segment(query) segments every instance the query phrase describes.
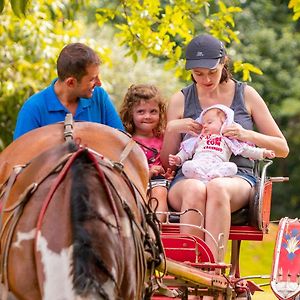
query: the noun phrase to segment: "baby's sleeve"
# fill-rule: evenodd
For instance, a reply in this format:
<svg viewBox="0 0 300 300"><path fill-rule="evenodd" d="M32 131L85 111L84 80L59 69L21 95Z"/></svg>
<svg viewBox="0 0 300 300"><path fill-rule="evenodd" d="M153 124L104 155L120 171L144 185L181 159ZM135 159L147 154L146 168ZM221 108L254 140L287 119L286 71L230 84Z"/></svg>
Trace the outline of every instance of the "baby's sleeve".
<svg viewBox="0 0 300 300"><path fill-rule="evenodd" d="M256 146L251 146L247 144L245 144L242 152L241 153L242 156L248 158L250 158L256 160L261 160L265 157L263 155L264 153L265 148L254 147Z"/></svg>

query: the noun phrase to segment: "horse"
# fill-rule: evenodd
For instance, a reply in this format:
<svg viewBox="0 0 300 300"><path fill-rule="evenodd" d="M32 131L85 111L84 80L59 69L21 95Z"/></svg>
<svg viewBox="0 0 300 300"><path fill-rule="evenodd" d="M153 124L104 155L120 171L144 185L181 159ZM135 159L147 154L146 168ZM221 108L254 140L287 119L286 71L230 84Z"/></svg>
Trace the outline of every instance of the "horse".
<svg viewBox="0 0 300 300"><path fill-rule="evenodd" d="M64 142L60 135L51 135L52 129L56 133L61 124L50 125L51 129L41 128L20 138L11 152L27 143L42 132L49 137L48 143L41 142L39 150L31 149L31 153L19 158L9 155L7 149L0 156L0 164L6 161L6 167L2 173L2 188L1 199L3 203L1 219L1 279L4 285L2 299L6 299L8 290L19 300L78 300L145 299L153 293L150 282L149 266L154 269L153 264L157 262L162 248L155 235L156 227L149 217L149 208L146 202L146 194L148 165L143 153L130 137L99 124L85 124L83 123L74 124L77 129L77 142ZM92 130L85 136L86 127L95 129L97 134L92 138ZM16 167L11 170L11 175L7 178L8 170L16 163ZM49 142L54 142L55 146L49 147Z"/></svg>

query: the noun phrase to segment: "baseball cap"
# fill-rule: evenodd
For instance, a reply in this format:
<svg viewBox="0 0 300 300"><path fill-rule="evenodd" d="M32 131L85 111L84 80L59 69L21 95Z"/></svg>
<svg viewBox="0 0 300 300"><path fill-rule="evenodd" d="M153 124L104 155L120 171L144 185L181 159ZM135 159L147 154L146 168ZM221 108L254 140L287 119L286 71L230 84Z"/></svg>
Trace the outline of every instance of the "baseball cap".
<svg viewBox="0 0 300 300"><path fill-rule="evenodd" d="M186 67L185 65L186 70L197 68L204 68L213 69L217 66L221 59L221 58L225 56L225 49L223 43L214 37L208 34L205 34L194 37L187 46L186 51Z"/></svg>

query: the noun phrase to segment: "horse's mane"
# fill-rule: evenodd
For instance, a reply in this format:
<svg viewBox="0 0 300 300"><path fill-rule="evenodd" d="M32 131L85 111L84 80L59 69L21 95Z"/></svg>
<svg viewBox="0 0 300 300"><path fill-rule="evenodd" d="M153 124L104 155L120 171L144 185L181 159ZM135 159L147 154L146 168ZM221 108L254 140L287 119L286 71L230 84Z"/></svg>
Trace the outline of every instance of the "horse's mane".
<svg viewBox="0 0 300 300"><path fill-rule="evenodd" d="M92 186L89 189L89 185L93 185L92 177L97 178L97 171L88 155L88 151L84 150L76 160L72 166L72 180L71 207L71 221L73 225L73 241L74 245L73 252L73 278L74 288L79 295L86 296L86 293L90 293L91 291L105 299L109 300L109 297L104 289L99 285L99 281L95 274L104 274L115 283L117 282L108 269L103 260L95 251L92 245L91 233L86 229L85 224L87 221L96 220L101 220L107 226L114 226L104 220L104 219L98 212L94 210L90 201ZM99 239L99 245L101 248L101 240Z"/></svg>

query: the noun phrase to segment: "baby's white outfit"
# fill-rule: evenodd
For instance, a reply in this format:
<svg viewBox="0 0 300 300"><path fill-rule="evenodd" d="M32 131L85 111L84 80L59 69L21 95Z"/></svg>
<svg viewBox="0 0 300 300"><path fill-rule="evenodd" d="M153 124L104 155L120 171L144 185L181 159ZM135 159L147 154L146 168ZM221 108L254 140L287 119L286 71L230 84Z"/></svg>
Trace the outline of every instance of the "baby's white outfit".
<svg viewBox="0 0 300 300"><path fill-rule="evenodd" d="M234 176L237 172L237 167L235 163L229 161L232 154L236 155L238 154L248 158L257 159L261 160L265 149L259 148L237 140L233 140L223 136L222 134L213 134L206 136L200 135L197 137L193 137L186 140L181 143L181 150L177 155L181 158L182 166L182 172L186 178L191 178L198 179L206 183L212 179L218 177L224 177ZM214 105L202 111L201 115L197 120L201 123L203 115L208 109L217 108L223 110L225 113L227 118L224 123L221 129L221 133L224 126L227 126L233 123L234 112L229 108L223 105Z"/></svg>

